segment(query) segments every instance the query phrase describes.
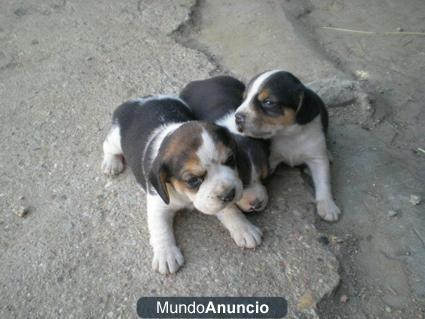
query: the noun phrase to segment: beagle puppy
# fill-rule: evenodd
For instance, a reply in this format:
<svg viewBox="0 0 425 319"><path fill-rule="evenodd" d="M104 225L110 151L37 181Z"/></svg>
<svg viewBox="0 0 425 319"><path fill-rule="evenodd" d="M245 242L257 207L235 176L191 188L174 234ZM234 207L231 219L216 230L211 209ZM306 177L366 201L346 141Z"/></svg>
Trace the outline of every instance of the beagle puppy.
<svg viewBox="0 0 425 319"><path fill-rule="evenodd" d="M258 138L271 139L270 154L270 164L272 171L282 162L294 166L302 164L306 164L310 169L315 188L315 195L317 212L326 221L336 221L340 214L340 210L334 202L331 191L329 161L325 135L328 125L328 114L323 102L317 94L303 85L300 80L290 73L280 70L272 70L258 75L250 81L245 92L244 100L238 108L234 119L238 130L249 136Z"/></svg>
<svg viewBox="0 0 425 319"><path fill-rule="evenodd" d="M269 170L268 160L269 152L269 144L264 140L251 138L243 135L237 130L234 119L235 110L241 103L245 85L240 81L230 76L218 76L209 79L190 82L182 91L180 96L188 105L191 109L196 119L215 123L225 127L231 132L237 144L237 165L243 184L243 193L242 197L236 204L242 211L246 212L261 211L266 207L268 200L268 196L267 191L261 181L268 176Z"/></svg>
<svg viewBox="0 0 425 319"><path fill-rule="evenodd" d="M104 155L102 165L103 172L108 175L116 175L124 170L124 162L130 167L138 183L147 194L147 217L153 256L152 266L154 270L164 274L176 272L183 264L184 260L180 250L177 246L173 230L173 218L176 212L184 208L194 208L205 214L217 216L240 247L255 248L261 241L261 231L247 220L234 203L240 200L242 193L242 183L235 165L236 157L236 144L227 130L211 123L195 121L189 108L180 98L169 96L150 96L141 99L128 101L118 107L113 114L112 125L103 145Z"/></svg>

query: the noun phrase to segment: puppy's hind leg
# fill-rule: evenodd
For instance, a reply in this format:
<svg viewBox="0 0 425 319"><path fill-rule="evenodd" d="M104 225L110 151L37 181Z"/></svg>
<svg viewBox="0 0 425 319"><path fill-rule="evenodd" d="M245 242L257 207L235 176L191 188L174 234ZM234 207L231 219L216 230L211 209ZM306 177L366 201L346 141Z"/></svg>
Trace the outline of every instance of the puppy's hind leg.
<svg viewBox="0 0 425 319"><path fill-rule="evenodd" d="M104 174L109 175L117 175L124 170L124 162L123 153L121 147L121 142L120 129L118 125L114 125L109 132L103 144L103 155L102 170Z"/></svg>

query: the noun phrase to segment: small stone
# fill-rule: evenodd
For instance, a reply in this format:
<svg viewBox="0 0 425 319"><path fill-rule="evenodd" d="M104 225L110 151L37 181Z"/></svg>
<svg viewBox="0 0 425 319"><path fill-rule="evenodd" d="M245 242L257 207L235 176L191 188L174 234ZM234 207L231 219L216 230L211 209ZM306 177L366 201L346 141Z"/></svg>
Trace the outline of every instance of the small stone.
<svg viewBox="0 0 425 319"><path fill-rule="evenodd" d="M14 12L15 15L21 17L19 16L23 16L27 14L27 10L25 8L19 7L21 8L16 9Z"/></svg>
<svg viewBox="0 0 425 319"><path fill-rule="evenodd" d="M402 32L405 30L401 27L399 27L395 30L397 30L397 32Z"/></svg>
<svg viewBox="0 0 425 319"><path fill-rule="evenodd" d="M412 194L411 193L409 201L412 205L416 206L420 204L422 200L420 196Z"/></svg>
<svg viewBox="0 0 425 319"><path fill-rule="evenodd" d="M25 199L24 195L20 195L19 197L19 201L20 199L21 201Z"/></svg>
<svg viewBox="0 0 425 319"><path fill-rule="evenodd" d="M315 309L316 305L315 299L311 291L307 291L305 294L300 297L297 305L297 309L300 311L310 310L311 309Z"/></svg>
<svg viewBox="0 0 425 319"><path fill-rule="evenodd" d="M321 244L326 245L330 244L329 243L329 240L327 236L322 235L322 236L319 237L318 240Z"/></svg>
<svg viewBox="0 0 425 319"><path fill-rule="evenodd" d="M109 312L108 314L107 312L107 316L111 318L113 317L113 312Z"/></svg>
<svg viewBox="0 0 425 319"><path fill-rule="evenodd" d="M21 218L26 216L27 215L29 211L29 207L21 206L15 210L15 214L20 217L21 217Z"/></svg>
<svg viewBox="0 0 425 319"><path fill-rule="evenodd" d="M391 313L392 311L391 307L387 306L385 306L385 310L387 313Z"/></svg>
<svg viewBox="0 0 425 319"><path fill-rule="evenodd" d="M344 304L348 302L349 298L348 299L347 295L342 295L340 298L340 302Z"/></svg>
<svg viewBox="0 0 425 319"><path fill-rule="evenodd" d="M390 217L394 217L398 215L398 212L394 210L389 210L388 213L389 218Z"/></svg>

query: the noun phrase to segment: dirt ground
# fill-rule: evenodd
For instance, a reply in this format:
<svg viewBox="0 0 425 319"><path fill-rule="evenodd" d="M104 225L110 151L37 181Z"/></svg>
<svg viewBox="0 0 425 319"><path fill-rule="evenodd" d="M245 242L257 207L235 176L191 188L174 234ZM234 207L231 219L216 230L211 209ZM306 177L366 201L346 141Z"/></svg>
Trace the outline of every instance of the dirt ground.
<svg viewBox="0 0 425 319"><path fill-rule="evenodd" d="M425 209L423 205L414 206L409 201L411 194L424 197L425 155L422 150L425 144L425 96L422 79L425 69L425 4L421 1L346 1L342 0L306 1L276 1L201 1L193 17L193 23L186 34L186 44L208 54L220 70L226 70L247 79L265 66L269 68L279 67L290 70L308 82L342 73L350 78L358 80L367 93L373 109L367 119L347 105L331 109L330 147L334 155L333 174L336 199L344 208L344 216L337 224L328 224L317 219L317 226L331 237L345 238L339 248L333 250L338 257L342 279L339 290L319 305L319 312L323 318L421 318L425 316ZM321 27L377 32L372 34L326 29ZM419 35L410 35L405 32L423 32Z"/></svg>
<svg viewBox="0 0 425 319"><path fill-rule="evenodd" d="M0 140L2 151L0 155L0 318L83 318L135 318L135 302L143 295L285 295L289 300L289 318L425 318L425 95L422 77L425 71L425 5L422 0L399 1L297 0L256 1L252 0L106 1L101 3L85 1L11 1L0 2ZM325 223L314 215L311 203L312 190L309 176L298 169L281 168L270 182L271 200L267 211L249 218L265 230L264 242L255 252L238 250L217 222L195 213L182 214L176 221L177 235L187 262L176 276L163 277L150 271L150 252L144 212L144 198L128 172L114 180L101 176L99 170L102 140L106 133L113 108L126 99L153 93L175 93L188 81L228 72L246 80L263 70L274 68L288 69L325 95L327 86L361 92L339 104L334 93L329 97L330 123L329 145L334 158L332 170L334 195L344 214L338 223ZM300 301L313 296L306 309L299 309ZM30 211L25 218L17 216L21 205ZM422 197L422 203L414 204L410 195ZM377 32L371 34L354 30Z"/></svg>

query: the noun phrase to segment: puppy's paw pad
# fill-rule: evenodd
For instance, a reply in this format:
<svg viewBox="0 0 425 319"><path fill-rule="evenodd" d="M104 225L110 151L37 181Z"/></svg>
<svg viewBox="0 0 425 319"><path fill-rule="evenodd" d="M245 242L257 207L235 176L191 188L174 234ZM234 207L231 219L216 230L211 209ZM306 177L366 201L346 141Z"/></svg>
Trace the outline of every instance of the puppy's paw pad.
<svg viewBox="0 0 425 319"><path fill-rule="evenodd" d="M256 226L248 222L246 222L234 228L231 232L231 236L239 247L246 248L254 248L261 244L262 240L262 231Z"/></svg>
<svg viewBox="0 0 425 319"><path fill-rule="evenodd" d="M182 254L180 250L177 246L168 246L170 247L165 247L157 249L154 249L154 255L152 265L153 270L165 275L167 274L174 273L184 264L184 259Z"/></svg>
<svg viewBox="0 0 425 319"><path fill-rule="evenodd" d="M107 175L111 176L120 174L124 169L124 164L122 156L118 155L114 155L116 156L109 156L105 157L102 163L102 172L106 175Z"/></svg>
<svg viewBox="0 0 425 319"><path fill-rule="evenodd" d="M333 200L319 200L321 201L317 201L317 212L322 219L332 222L333 221L337 221L341 212L339 208L336 205Z"/></svg>

